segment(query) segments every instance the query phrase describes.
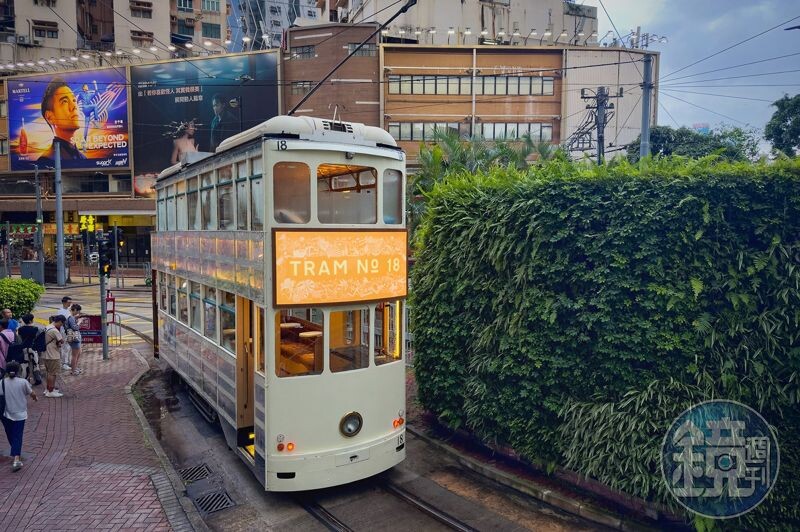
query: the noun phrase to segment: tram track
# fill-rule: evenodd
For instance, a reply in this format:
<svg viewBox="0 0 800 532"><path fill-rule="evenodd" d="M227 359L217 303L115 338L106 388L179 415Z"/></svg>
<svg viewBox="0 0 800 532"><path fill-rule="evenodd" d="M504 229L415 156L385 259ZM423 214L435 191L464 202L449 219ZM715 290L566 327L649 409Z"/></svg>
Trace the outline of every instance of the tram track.
<svg viewBox="0 0 800 532"><path fill-rule="evenodd" d="M419 511L431 517L440 523L453 530L461 532L477 532L477 529L470 526L457 519L448 513L426 502L422 499L397 485L391 482L386 481L381 486L386 492L394 496L413 507Z"/></svg>
<svg viewBox="0 0 800 532"><path fill-rule="evenodd" d="M329 511L317 502L302 496L296 496L294 500L301 506L312 516L316 519L332 532L353 532L353 530L341 521Z"/></svg>

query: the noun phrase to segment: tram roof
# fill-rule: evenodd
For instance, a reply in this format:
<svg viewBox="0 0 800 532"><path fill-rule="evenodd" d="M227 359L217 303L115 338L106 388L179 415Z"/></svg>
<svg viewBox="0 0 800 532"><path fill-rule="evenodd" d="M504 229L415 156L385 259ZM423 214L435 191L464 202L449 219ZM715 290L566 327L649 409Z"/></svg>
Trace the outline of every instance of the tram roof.
<svg viewBox="0 0 800 532"><path fill-rule="evenodd" d="M257 139L266 137L279 138L295 138L306 140L374 147L381 147L393 149L398 149L395 139L384 129L359 123L327 120L313 117L281 115L270 119L254 127L232 136L222 141L216 150L216 154L232 149ZM215 154L207 153L199 157L180 162L163 170L159 175L157 181L175 174L186 166L199 162Z"/></svg>

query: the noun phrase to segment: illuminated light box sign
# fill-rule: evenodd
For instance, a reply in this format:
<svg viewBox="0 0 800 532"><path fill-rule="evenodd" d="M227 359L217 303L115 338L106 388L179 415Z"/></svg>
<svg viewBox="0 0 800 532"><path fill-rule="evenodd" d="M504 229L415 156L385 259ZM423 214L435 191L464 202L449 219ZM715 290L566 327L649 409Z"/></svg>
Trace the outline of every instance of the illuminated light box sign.
<svg viewBox="0 0 800 532"><path fill-rule="evenodd" d="M54 166L56 146L60 147L62 168L69 170L88 169L117 170L129 168L128 103L127 81L123 70L115 69L96 70L54 73L11 78L7 81L8 95L10 166L12 171L32 171L35 164L41 170Z"/></svg>
<svg viewBox="0 0 800 532"><path fill-rule="evenodd" d="M274 229L273 234L274 261L273 266L273 301L276 306L295 306L334 305L355 302L382 301L407 297L407 235L405 230L359 230L355 231L339 230L284 230Z"/></svg>

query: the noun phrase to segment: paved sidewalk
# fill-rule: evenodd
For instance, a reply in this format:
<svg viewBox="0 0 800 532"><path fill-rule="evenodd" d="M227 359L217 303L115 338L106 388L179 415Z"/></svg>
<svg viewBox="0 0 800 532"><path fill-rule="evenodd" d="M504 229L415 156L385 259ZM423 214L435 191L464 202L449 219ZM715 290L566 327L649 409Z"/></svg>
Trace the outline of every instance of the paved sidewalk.
<svg viewBox="0 0 800 532"><path fill-rule="evenodd" d="M0 530L167 530L188 528L188 524L155 451L147 442L144 431L124 390L133 378L147 368L147 364L135 350L128 348L113 348L110 361L102 361L99 350L89 346L82 355L83 376L64 375L58 384L65 396L58 399L43 398L43 386L35 386L39 401L31 404L23 442L23 469L12 474L8 447L4 434L0 438Z"/></svg>

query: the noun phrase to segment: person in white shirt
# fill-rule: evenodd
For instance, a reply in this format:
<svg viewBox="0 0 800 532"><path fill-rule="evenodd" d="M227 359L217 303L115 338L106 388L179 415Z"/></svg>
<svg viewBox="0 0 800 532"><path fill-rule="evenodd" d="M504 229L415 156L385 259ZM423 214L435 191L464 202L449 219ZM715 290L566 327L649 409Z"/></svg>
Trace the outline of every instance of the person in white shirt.
<svg viewBox="0 0 800 532"><path fill-rule="evenodd" d="M62 369L69 372L72 368L70 365L70 361L72 354L72 349L65 341L61 348L61 359ZM56 314L59 315L64 316L66 322L72 315L70 308L72 304L72 299L69 295L62 297L62 307Z"/></svg>
<svg viewBox="0 0 800 532"><path fill-rule="evenodd" d="M0 393L5 399L5 409L0 415L11 449L10 453L13 458L12 471L17 471L24 465L21 461L21 451L25 421L28 417L27 406L27 396L30 395L33 400L38 401L37 397L30 384L27 380L16 376L20 369L19 363L11 362L6 366L6 374L0 383Z"/></svg>

